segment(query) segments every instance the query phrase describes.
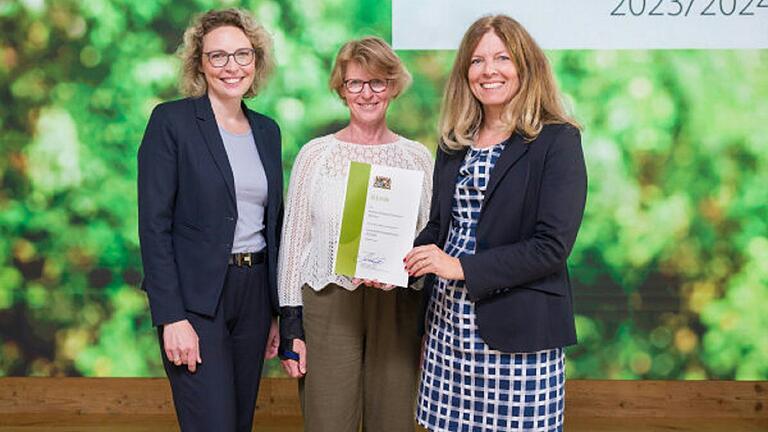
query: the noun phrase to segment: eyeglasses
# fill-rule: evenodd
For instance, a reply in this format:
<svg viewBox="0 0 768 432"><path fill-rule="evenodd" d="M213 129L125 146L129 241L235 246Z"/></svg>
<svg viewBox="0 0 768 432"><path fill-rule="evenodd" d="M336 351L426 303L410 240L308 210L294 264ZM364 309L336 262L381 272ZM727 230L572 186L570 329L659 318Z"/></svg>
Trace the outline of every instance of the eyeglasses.
<svg viewBox="0 0 768 432"><path fill-rule="evenodd" d="M209 62L213 67L218 68L226 66L229 61L229 57L233 57L235 62L236 63L241 66L246 66L251 64L255 58L255 50L251 48L241 48L232 53L221 50L218 50L202 53L207 56Z"/></svg>
<svg viewBox="0 0 768 432"><path fill-rule="evenodd" d="M345 80L344 83L345 88L351 93L355 94L360 93L363 91L365 84L368 84L371 91L375 93L380 93L386 90L388 86L390 80L386 79L374 79L365 81L356 79L352 79L348 80Z"/></svg>

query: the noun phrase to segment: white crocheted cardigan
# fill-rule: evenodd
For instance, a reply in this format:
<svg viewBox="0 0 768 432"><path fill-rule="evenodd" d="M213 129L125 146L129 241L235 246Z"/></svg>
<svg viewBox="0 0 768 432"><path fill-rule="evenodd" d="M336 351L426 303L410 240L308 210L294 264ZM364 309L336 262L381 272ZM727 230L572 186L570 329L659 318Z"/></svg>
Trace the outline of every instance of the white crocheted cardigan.
<svg viewBox="0 0 768 432"><path fill-rule="evenodd" d="M333 263L338 244L338 237L342 216L343 197L349 161L355 161L416 170L421 170L425 173L417 226L417 234L427 222L432 188L433 159L430 153L422 144L400 137L393 143L374 145L366 145L342 142L330 134L313 140L303 146L294 162L288 192L278 268L278 286L280 306L302 306L301 288L306 284L317 291L332 283L350 290L356 289L348 277L334 274Z"/></svg>

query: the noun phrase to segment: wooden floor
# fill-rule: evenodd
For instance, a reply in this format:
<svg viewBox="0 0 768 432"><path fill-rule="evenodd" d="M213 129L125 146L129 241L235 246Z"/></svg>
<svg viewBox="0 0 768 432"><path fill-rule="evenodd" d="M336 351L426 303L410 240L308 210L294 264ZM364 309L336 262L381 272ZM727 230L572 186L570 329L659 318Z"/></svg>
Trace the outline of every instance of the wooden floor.
<svg viewBox="0 0 768 432"><path fill-rule="evenodd" d="M571 381L566 384L566 432L653 432L657 431L698 432L768 432L768 382L699 381ZM178 432L167 382L163 379L73 378L0 378L0 432L25 432L36 431L59 432ZM287 379L264 379L257 407L253 430L264 432L303 432L295 381Z"/></svg>

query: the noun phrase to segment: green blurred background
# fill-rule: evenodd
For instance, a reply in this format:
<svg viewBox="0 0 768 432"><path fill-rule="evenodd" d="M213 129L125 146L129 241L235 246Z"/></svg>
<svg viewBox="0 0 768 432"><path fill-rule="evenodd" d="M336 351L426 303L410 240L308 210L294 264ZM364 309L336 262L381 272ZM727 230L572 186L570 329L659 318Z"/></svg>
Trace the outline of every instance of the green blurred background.
<svg viewBox="0 0 768 432"><path fill-rule="evenodd" d="M154 376L162 374L156 332L152 329L144 293L137 289L141 279L136 210L136 153L150 110L159 102L176 98L179 61L173 54L192 15L210 8L238 6L250 9L274 36L278 68L264 92L248 105L277 119L282 128L286 177L301 146L311 138L341 128L347 117L346 109L326 86L334 55L344 41L370 33L391 39L391 2L360 0L285 1L134 0L0 0L0 376ZM570 108L585 128L583 140L590 177L589 196L585 219L571 261L580 345L569 348L568 373L571 378L674 379L768 379L768 163L768 50L756 51L554 51L548 53ZM414 76L414 86L391 106L389 124L393 129L434 149L440 95L455 52L410 51L399 53ZM267 365L269 375L281 374L275 361Z"/></svg>

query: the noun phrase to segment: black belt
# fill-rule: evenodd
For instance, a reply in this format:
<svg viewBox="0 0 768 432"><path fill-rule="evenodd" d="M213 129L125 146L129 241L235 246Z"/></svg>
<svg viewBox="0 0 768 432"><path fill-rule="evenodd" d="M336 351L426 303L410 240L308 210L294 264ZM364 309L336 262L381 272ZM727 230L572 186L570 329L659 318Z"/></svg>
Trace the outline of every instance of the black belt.
<svg viewBox="0 0 768 432"><path fill-rule="evenodd" d="M230 255L228 262L229 265L234 265L240 267L246 266L250 267L254 265L264 263L267 254L263 250L258 252L253 252L235 253Z"/></svg>

